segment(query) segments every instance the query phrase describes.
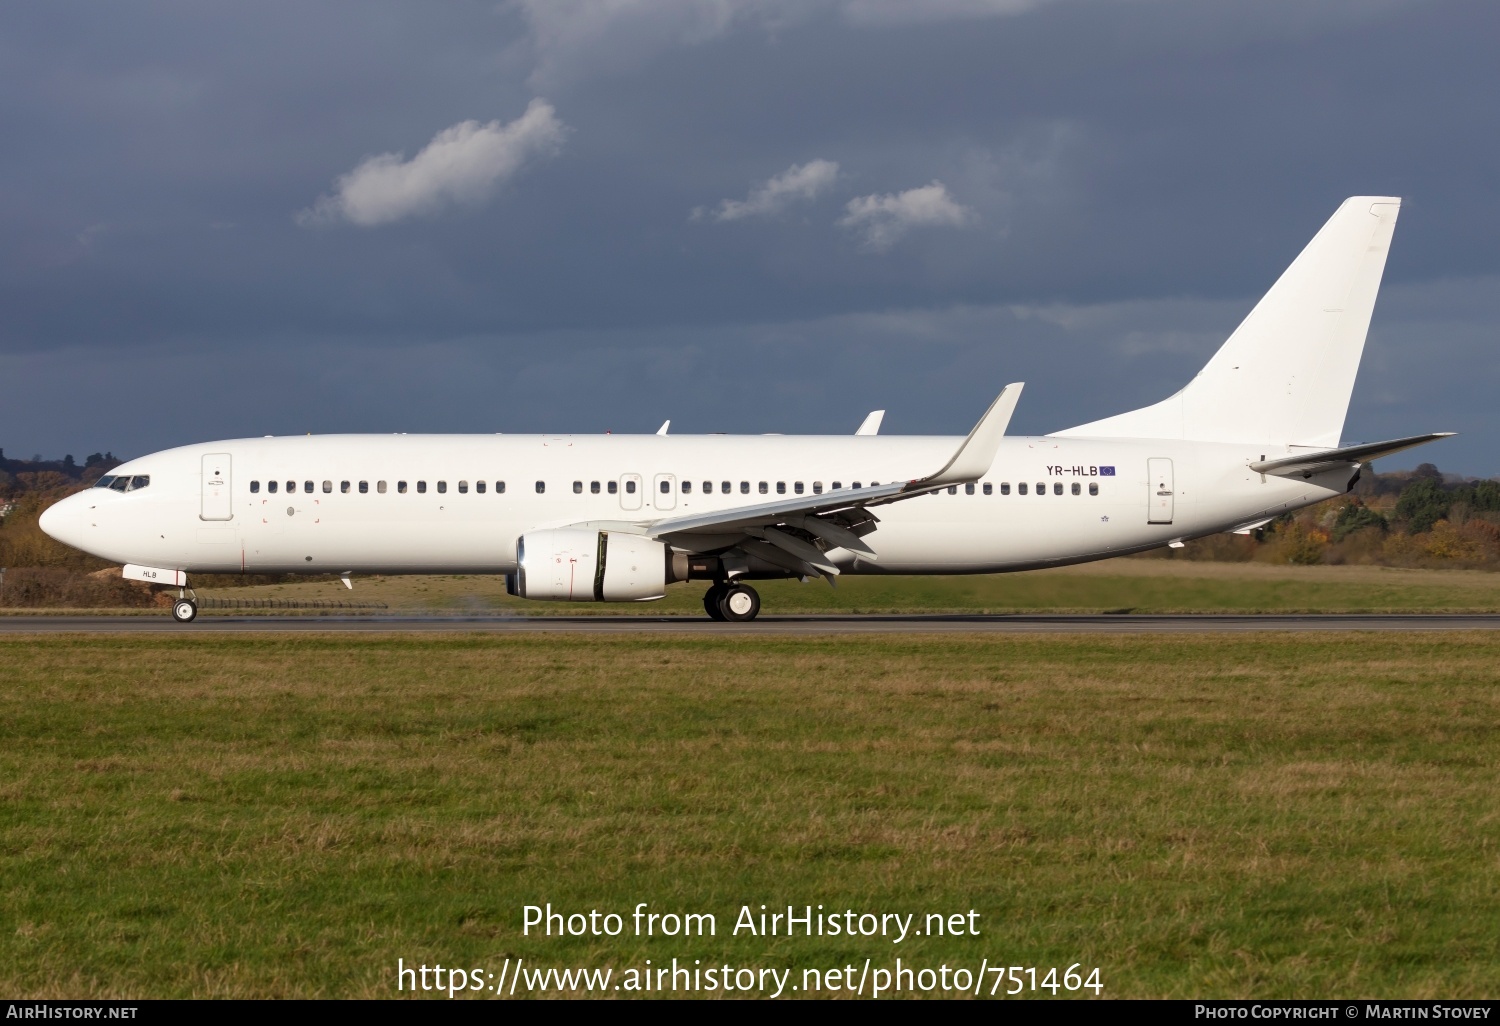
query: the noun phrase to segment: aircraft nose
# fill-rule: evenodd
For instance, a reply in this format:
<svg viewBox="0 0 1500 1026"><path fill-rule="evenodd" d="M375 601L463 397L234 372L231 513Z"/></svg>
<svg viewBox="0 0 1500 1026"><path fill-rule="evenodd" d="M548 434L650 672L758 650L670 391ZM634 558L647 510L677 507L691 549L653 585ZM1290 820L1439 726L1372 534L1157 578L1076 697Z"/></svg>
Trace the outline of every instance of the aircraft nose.
<svg viewBox="0 0 1500 1026"><path fill-rule="evenodd" d="M51 506L42 513L38 521L38 525L42 531L55 540L74 547L79 547L83 539L82 515L85 511L82 495L74 495L63 499Z"/></svg>

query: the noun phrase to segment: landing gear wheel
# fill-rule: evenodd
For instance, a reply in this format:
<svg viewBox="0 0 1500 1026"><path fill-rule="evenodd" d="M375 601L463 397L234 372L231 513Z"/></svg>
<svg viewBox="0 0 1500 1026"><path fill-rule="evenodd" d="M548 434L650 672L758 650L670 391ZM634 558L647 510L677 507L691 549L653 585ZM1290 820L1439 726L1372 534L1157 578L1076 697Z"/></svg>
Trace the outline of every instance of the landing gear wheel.
<svg viewBox="0 0 1500 1026"><path fill-rule="evenodd" d="M191 600L184 598L176 600L172 607L172 618L179 623L188 623L194 620L197 614L197 605Z"/></svg>
<svg viewBox="0 0 1500 1026"><path fill-rule="evenodd" d="M759 614L761 602L757 592L747 584L734 584L725 589L720 600L719 607L722 619L732 622L741 622L753 620Z"/></svg>
<svg viewBox="0 0 1500 1026"><path fill-rule="evenodd" d="M703 600L704 608L710 619L722 622L725 618L720 607L726 585L716 583L705 592Z"/></svg>

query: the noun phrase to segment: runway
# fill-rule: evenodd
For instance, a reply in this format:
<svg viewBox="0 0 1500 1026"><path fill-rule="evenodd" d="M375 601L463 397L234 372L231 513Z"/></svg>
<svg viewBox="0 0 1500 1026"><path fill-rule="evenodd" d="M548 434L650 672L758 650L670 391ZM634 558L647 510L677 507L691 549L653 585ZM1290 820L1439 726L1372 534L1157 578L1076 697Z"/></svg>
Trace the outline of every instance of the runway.
<svg viewBox="0 0 1500 1026"><path fill-rule="evenodd" d="M975 614L766 616L750 623L722 623L687 617L622 616L542 617L401 614L357 616L202 616L192 624L181 625L164 616L0 616L0 634L172 634L180 636L231 633L619 633L623 634L666 633L719 636L929 633L1089 633L1112 634L1158 633L1375 631L1390 632L1500 630L1500 614L1049 615L979 615Z"/></svg>

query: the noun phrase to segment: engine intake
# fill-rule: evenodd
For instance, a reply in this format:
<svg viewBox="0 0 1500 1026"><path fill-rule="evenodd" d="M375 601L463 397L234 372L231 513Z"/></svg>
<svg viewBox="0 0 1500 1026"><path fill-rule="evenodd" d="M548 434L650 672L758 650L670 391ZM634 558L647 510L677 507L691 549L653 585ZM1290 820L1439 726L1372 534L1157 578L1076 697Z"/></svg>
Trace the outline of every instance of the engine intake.
<svg viewBox="0 0 1500 1026"><path fill-rule="evenodd" d="M509 593L532 600L571 601L643 601L664 598L666 584L676 579L673 554L664 543L636 535L576 528L561 528L526 533L517 543L517 572L507 581Z"/></svg>

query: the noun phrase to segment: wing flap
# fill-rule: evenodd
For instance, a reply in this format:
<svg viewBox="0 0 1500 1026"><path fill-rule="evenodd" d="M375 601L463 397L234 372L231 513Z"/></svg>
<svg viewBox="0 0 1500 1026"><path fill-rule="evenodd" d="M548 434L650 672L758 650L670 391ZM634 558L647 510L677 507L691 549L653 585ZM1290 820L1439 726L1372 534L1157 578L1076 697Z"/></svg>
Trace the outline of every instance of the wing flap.
<svg viewBox="0 0 1500 1026"><path fill-rule="evenodd" d="M844 489L761 504L681 517L666 518L646 525L645 532L652 538L710 531L774 526L796 516L815 516L855 507L876 506L913 497L947 486L976 481L990 470L1025 383L1011 383L1001 392L945 465L934 474L905 482Z"/></svg>

